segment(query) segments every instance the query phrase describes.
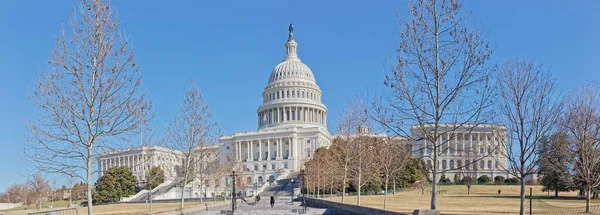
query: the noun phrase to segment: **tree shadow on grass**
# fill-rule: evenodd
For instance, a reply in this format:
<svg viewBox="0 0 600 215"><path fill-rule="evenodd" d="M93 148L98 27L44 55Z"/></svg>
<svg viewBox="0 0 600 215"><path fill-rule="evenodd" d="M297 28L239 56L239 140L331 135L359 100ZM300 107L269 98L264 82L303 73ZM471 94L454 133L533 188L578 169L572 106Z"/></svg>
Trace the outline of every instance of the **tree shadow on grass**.
<svg viewBox="0 0 600 215"><path fill-rule="evenodd" d="M483 197L494 198L515 199L520 199L520 196L514 195L483 195L473 194L471 195L455 195L457 196L451 195L445 195L447 196L457 198L466 198ZM532 198L542 200L586 200L582 197L572 196L561 196L557 197L551 196L535 196ZM525 198L529 200L530 197L526 195Z"/></svg>

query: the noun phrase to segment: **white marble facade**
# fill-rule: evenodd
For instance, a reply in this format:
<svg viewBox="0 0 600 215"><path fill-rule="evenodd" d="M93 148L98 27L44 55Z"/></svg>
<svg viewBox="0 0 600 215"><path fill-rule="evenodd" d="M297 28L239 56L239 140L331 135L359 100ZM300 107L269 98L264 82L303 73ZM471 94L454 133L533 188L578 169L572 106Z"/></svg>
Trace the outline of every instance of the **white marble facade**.
<svg viewBox="0 0 600 215"><path fill-rule="evenodd" d="M98 163L99 177L103 175L105 171L112 167L118 167L122 166L129 167L136 178L138 187L144 186L146 181L145 176L147 171L156 166L160 166L165 173L165 180L173 180L177 174L177 169L181 164L181 152L175 151L164 147L154 146L142 146L129 149L116 150L98 155Z"/></svg>
<svg viewBox="0 0 600 215"><path fill-rule="evenodd" d="M506 147L507 135L506 127L502 125L490 124L467 125L459 126L452 124L442 124L440 130L442 134L438 143L443 143L439 149L438 158L438 175L436 181L443 173L448 178L452 180L455 174L463 175L487 175L493 178L499 175L507 178L511 175L504 169L508 166L506 155ZM425 140L422 129L413 125L411 129L413 156L423 158L430 169L432 166L433 148L431 143ZM467 171L465 165L471 163L470 167ZM472 171L476 168L476 172Z"/></svg>

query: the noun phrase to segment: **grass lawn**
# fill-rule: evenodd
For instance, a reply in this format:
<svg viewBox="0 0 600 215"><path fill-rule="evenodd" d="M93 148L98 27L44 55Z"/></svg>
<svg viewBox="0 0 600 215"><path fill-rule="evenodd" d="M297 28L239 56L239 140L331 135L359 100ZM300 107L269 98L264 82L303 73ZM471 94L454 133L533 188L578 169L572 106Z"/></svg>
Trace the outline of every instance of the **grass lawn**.
<svg viewBox="0 0 600 215"><path fill-rule="evenodd" d="M509 185L496 186L494 185L472 185L471 194L467 196L467 188L463 185L446 185L440 187L440 193L437 197L437 208L444 214L518 214L519 210L519 186ZM534 203L534 214L548 214L548 211L542 212L540 210L565 211L567 208L569 212L583 210L585 205L585 200L578 198L576 192L563 193L559 193L559 198L554 198L552 193L548 194L541 191L541 186L526 186L526 197L529 197L529 187L533 187ZM431 198L427 191L423 195L421 189L399 192L394 195L388 194L387 209L410 214L416 209L425 209L429 208ZM361 196L361 205L371 207L383 209L383 205L384 195L376 196ZM593 211L600 215L600 199L592 200ZM344 203L351 204L356 204L357 200L356 196L347 196ZM331 201L340 202L341 197L334 197ZM498 188L502 191L501 195L497 194ZM566 212L558 212L555 214L563 214Z"/></svg>
<svg viewBox="0 0 600 215"><path fill-rule="evenodd" d="M101 215L127 215L148 214L149 204L113 204L111 205L103 205L93 206L94 214ZM175 210L175 209L179 208L179 203L153 203L153 213L155 212ZM38 211L34 208L30 207L29 206L30 210L25 210L21 207L22 208L16 208L6 211L0 211L0 214L4 213L7 215L19 215L31 213ZM219 202L204 202L201 204L198 202L186 202L185 204L186 208L193 207L197 207L204 206L204 204L208 204L208 205L221 203ZM78 207L77 209L79 215L87 215L87 207ZM53 210L46 207L39 211L46 211ZM65 207L68 202L63 205Z"/></svg>

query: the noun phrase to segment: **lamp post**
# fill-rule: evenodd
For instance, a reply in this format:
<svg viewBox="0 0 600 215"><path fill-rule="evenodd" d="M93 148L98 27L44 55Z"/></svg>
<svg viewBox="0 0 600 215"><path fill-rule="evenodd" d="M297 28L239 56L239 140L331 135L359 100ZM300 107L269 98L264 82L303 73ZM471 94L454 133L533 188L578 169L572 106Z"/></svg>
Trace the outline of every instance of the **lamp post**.
<svg viewBox="0 0 600 215"><path fill-rule="evenodd" d="M235 174L235 170L233 170L232 173L231 178L232 176L232 213L235 212L236 204L236 191L235 178L237 175Z"/></svg>
<svg viewBox="0 0 600 215"><path fill-rule="evenodd" d="M253 196L254 196L258 195L257 190L257 182L254 183L254 187Z"/></svg>

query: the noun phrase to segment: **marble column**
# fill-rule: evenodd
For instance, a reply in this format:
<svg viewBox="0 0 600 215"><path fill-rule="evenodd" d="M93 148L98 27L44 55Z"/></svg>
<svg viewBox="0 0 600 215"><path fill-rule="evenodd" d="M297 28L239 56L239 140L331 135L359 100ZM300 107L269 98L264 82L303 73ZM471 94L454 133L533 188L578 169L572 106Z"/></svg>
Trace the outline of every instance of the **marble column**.
<svg viewBox="0 0 600 215"><path fill-rule="evenodd" d="M271 160L272 155L271 150L272 152L271 147L271 139L268 139L267 142L267 160Z"/></svg>
<svg viewBox="0 0 600 215"><path fill-rule="evenodd" d="M259 154L258 158L260 162L261 161L263 160L262 143L262 139L259 139Z"/></svg>
<svg viewBox="0 0 600 215"><path fill-rule="evenodd" d="M250 151L250 160L253 161L254 161L254 153L253 146L253 142L252 139L249 143Z"/></svg>
<svg viewBox="0 0 600 215"><path fill-rule="evenodd" d="M279 149L280 145L281 147L281 142L280 138L277 138L276 141L276 150L275 148L276 153L275 156L276 154L275 159L278 160L279 160L281 151Z"/></svg>
<svg viewBox="0 0 600 215"><path fill-rule="evenodd" d="M465 148L465 135L466 134L462 133L462 153L460 154L465 154L466 153L465 150L466 146Z"/></svg>
<svg viewBox="0 0 600 215"><path fill-rule="evenodd" d="M242 153L241 142L237 141L239 142L236 142L237 153L238 159L236 160L241 161L242 159Z"/></svg>
<svg viewBox="0 0 600 215"><path fill-rule="evenodd" d="M290 137L288 143L289 141L288 149L289 153L288 158L289 159L293 158L292 150L293 146L292 148L293 143L293 139L296 139L292 137Z"/></svg>
<svg viewBox="0 0 600 215"><path fill-rule="evenodd" d="M245 159L247 162L250 158L250 148L248 143L250 142L246 142L246 154Z"/></svg>
<svg viewBox="0 0 600 215"><path fill-rule="evenodd" d="M473 145L473 135L474 134L470 133L470 147L471 153L475 153L476 152Z"/></svg>
<svg viewBox="0 0 600 215"><path fill-rule="evenodd" d="M482 144L481 141L481 133L478 133L477 136L477 143L476 141L477 147L477 151L478 153L482 152L480 150Z"/></svg>

